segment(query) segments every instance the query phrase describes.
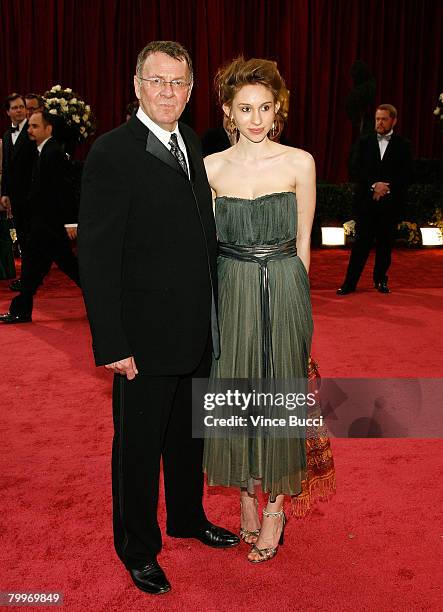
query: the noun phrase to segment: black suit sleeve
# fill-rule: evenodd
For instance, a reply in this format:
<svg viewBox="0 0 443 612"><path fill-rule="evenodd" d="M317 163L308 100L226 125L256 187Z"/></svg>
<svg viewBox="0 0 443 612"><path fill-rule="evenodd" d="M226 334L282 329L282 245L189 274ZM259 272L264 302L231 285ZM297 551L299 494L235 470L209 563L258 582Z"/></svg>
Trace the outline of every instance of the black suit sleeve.
<svg viewBox="0 0 443 612"><path fill-rule="evenodd" d="M368 137L364 138L361 138L357 143L352 165L351 170L351 174L354 181L359 183L362 189L370 190L373 183L374 182L373 177L372 165L368 163L371 143Z"/></svg>
<svg viewBox="0 0 443 612"><path fill-rule="evenodd" d="M9 195L9 168L8 163L10 151L10 135L7 131L4 135L2 142L2 166L1 189L1 196Z"/></svg>
<svg viewBox="0 0 443 612"><path fill-rule="evenodd" d="M83 171L78 233L78 253L81 282L92 334L95 360L97 365L104 365L131 356L132 352L123 328L121 316L122 306L122 265L126 223L130 204L130 196L128 180L124 180L118 167L112 161L111 157L104 147L96 143L89 154Z"/></svg>

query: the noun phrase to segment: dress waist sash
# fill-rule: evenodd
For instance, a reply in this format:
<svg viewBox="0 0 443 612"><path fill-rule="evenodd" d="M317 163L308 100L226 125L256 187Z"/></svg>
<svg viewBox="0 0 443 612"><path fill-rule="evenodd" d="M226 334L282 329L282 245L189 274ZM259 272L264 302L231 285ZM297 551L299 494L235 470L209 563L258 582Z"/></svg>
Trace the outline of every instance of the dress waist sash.
<svg viewBox="0 0 443 612"><path fill-rule="evenodd" d="M246 246L220 242L219 245L219 255L222 257L258 264L260 276L261 308L262 334L262 374L263 378L270 378L274 377L274 369L272 343L272 332L270 312L270 301L269 278L268 262L274 260L289 258L297 255L297 251L294 239L282 243L274 245L260 245Z"/></svg>

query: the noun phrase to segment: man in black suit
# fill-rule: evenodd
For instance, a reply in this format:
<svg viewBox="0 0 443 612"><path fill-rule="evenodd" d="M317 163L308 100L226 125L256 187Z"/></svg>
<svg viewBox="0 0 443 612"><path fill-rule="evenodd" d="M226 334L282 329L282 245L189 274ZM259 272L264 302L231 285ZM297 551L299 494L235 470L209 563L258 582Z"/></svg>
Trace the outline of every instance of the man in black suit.
<svg viewBox="0 0 443 612"><path fill-rule="evenodd" d="M33 296L50 270L53 262L79 286L78 262L72 251L68 234L64 227L65 223L75 221L75 208L74 193L70 173L69 163L58 143L52 136L54 117L45 111L34 113L29 120L29 136L35 143L37 149L33 167L28 206L29 228L27 247L22 259L22 274L19 295L13 298L8 313L0 315L0 323L12 324L32 321Z"/></svg>
<svg viewBox="0 0 443 612"><path fill-rule="evenodd" d="M34 93L27 93L24 97L25 100L26 112L28 120L32 114L38 111L42 111L44 108L44 102L43 97L39 95Z"/></svg>
<svg viewBox="0 0 443 612"><path fill-rule="evenodd" d="M398 119L396 108L389 104L383 104L377 107L375 117L375 133L362 138L358 143L353 165L357 188L355 198L356 222L356 239L353 246L344 283L337 291L337 295L345 295L354 292L367 260L374 238L376 242L376 252L373 276L375 288L381 293L390 293L387 274L391 261L391 254L395 229L398 222L405 190L412 177L412 156L410 143L392 131Z"/></svg>
<svg viewBox="0 0 443 612"><path fill-rule="evenodd" d="M209 374L212 350L218 355L218 332L215 309L216 291L216 238L210 191L197 137L189 127L178 121L190 96L193 82L191 60L186 50L176 42L156 41L148 44L138 56L134 87L141 106L130 120L96 141L87 159L83 174L78 236L78 247L81 279L92 335L95 361L114 372L114 437L112 462L114 534L116 551L138 588L153 595L168 592L170 585L156 558L161 549L161 534L157 519L158 490L161 457L163 462L168 536L194 538L212 547L230 547L240 542L237 536L208 522L203 507L202 440L191 438L191 377L204 378Z"/></svg>
<svg viewBox="0 0 443 612"><path fill-rule="evenodd" d="M35 145L30 139L27 132L28 126L26 115L25 99L20 94L12 93L6 99L4 104L8 116L11 121L11 127L7 129L3 137L2 179L1 184L1 204L4 209L11 210L22 256L23 257L26 250L29 229L28 204L28 197L30 185L33 160L35 155ZM11 289L18 290L20 284L16 281L11 284Z"/></svg>
<svg viewBox="0 0 443 612"><path fill-rule="evenodd" d="M227 128L230 120L223 112L223 127L211 128L204 133L201 139L203 157L226 150L236 143L237 139L237 134L229 134Z"/></svg>

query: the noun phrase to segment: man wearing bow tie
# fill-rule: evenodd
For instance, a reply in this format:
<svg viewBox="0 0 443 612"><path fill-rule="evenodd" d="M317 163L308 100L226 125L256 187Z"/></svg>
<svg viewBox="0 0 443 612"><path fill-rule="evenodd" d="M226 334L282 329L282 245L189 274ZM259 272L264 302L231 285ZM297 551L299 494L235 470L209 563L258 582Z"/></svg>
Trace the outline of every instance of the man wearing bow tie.
<svg viewBox="0 0 443 612"><path fill-rule="evenodd" d="M5 99L5 110L11 122L11 127L6 130L3 139L3 148L1 194L1 207L6 210L11 210L17 234L17 238L23 257L28 237L29 226L28 196L30 187L33 161L36 154L35 144L29 139L25 100L19 93L12 93ZM11 289L18 290L19 286L17 280L11 284Z"/></svg>
<svg viewBox="0 0 443 612"><path fill-rule="evenodd" d="M192 64L188 53L178 42L156 41L147 45L138 56L134 85L140 108L126 123L96 140L87 159L83 174L78 234L78 247L81 281L91 328L95 362L114 372L114 435L112 465L114 515L114 541L117 553L137 587L146 593L159 594L170 591L170 584L156 559L163 545L157 517L160 458L163 463L168 535L180 538L196 538L206 545L219 548L232 546L240 542L237 536L208 522L203 507L202 440L191 438L192 377L206 378L209 373L212 352L218 356L218 332L215 309L216 297L216 238L211 195L196 134L179 120L191 93L193 83Z"/></svg>
<svg viewBox="0 0 443 612"><path fill-rule="evenodd" d="M381 293L390 293L387 274L391 261L391 254L395 231L399 218L406 188L412 178L412 156L410 143L400 136L394 133L393 129L397 122L397 112L394 106L385 103L377 107L375 115L375 133L360 139L354 160L353 171L357 184L355 199L356 223L356 239L352 249L344 284L337 291L337 295L345 295L354 292L367 260L371 248L375 238L376 252L373 274L374 286Z"/></svg>

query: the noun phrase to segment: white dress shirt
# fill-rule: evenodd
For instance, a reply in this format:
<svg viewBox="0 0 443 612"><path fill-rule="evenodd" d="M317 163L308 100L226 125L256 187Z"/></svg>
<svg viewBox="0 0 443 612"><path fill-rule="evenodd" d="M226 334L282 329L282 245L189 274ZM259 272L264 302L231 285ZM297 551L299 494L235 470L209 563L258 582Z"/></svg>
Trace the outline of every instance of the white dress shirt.
<svg viewBox="0 0 443 612"><path fill-rule="evenodd" d="M390 141L385 138L388 137L392 137L393 131L392 129L390 132L382 136L384 137L377 141L379 142L378 143L380 152L380 156L382 160L389 142Z"/></svg>
<svg viewBox="0 0 443 612"><path fill-rule="evenodd" d="M179 147L184 155L186 160L189 176L189 162L185 143L178 128L178 122L175 129L171 132L162 128L157 124L139 107L136 114L137 118L161 141L168 150L172 150L169 144L172 132L176 134Z"/></svg>
<svg viewBox="0 0 443 612"><path fill-rule="evenodd" d="M40 155L42 150L44 146L52 136L50 136L37 146L38 154Z"/></svg>
<svg viewBox="0 0 443 612"><path fill-rule="evenodd" d="M11 136L13 145L15 145L16 141L18 138L27 120L26 118L19 124L18 125L19 129L12 133ZM13 126L11 127L17 127L15 126L11 125Z"/></svg>

